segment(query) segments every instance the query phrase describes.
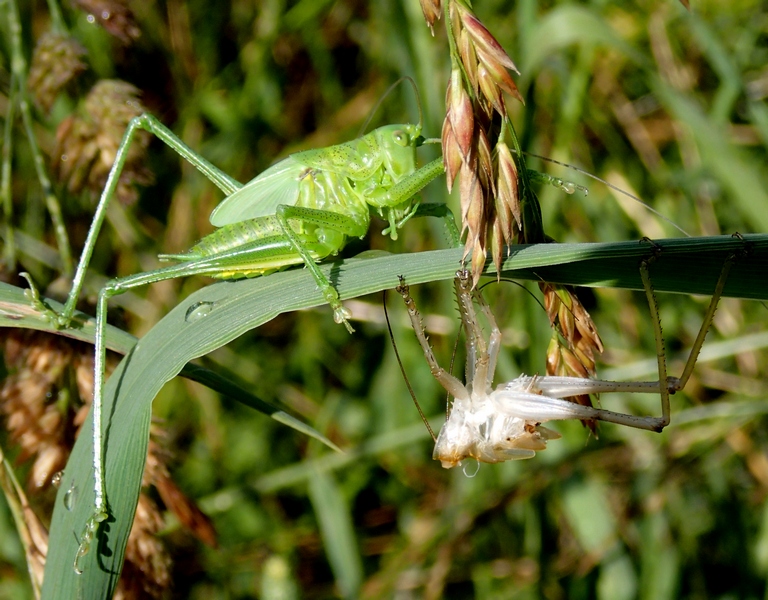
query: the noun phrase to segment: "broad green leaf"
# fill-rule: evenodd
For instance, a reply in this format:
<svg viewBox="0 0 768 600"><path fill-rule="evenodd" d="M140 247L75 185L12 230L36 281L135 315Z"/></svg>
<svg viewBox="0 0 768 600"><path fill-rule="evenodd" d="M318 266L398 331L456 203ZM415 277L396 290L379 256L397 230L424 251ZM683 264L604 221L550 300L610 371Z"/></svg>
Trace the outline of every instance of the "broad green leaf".
<svg viewBox="0 0 768 600"><path fill-rule="evenodd" d="M136 344L111 376L105 390L106 477L110 520L101 527L99 538L81 562L85 572L76 576L73 565L82 528L92 511L91 436L80 435L67 466L55 505L43 597L103 598L110 595L118 578L139 492L148 439L152 400L164 383L179 373L187 362L216 349L280 313L322 305L322 297L307 270L292 270L252 280L216 283L197 292L176 307ZM745 248L750 252L736 263L726 287L726 295L768 300L768 280L763 276L768 262L768 235L749 235L744 241L732 236L657 240L657 250L651 273L657 291L707 294L712 290L726 257ZM582 285L641 288L638 262L655 254L648 242L636 241L604 244L553 244L513 247L504 265L504 276ZM401 274L412 284L452 278L460 260L461 249L351 260L322 266L344 299L395 287ZM5 316L3 324L22 326L27 318L18 306L0 305ZM75 498L65 506L64 497Z"/></svg>

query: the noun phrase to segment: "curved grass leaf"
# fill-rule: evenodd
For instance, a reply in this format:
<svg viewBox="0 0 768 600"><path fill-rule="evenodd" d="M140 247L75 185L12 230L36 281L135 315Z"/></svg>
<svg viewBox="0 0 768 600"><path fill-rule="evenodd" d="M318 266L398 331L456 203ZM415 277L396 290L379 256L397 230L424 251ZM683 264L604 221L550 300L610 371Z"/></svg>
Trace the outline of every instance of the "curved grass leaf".
<svg viewBox="0 0 768 600"><path fill-rule="evenodd" d="M84 313L75 313L71 328L64 330L54 328L45 316L35 310L27 298L24 290L0 282L0 327L16 327L40 330L82 341L93 343L95 320ZM319 441L335 451L341 451L334 443L314 429L274 405L259 398L245 389L246 385L235 381L235 376L230 373L227 377L199 365L187 364L181 370L180 375L197 382L261 412L275 420ZM125 355L136 345L137 338L126 332L108 325L106 336L106 344L109 349ZM63 306L52 300L45 301L54 310L60 311Z"/></svg>
<svg viewBox="0 0 768 600"><path fill-rule="evenodd" d="M89 554L81 561L85 573L76 576L73 567L79 537L92 510L91 439L85 434L78 439L64 474L54 510L44 586L44 597L109 598L118 579L138 497L148 440L152 401L163 384L179 373L187 362L212 351L283 312L321 305L324 301L308 271L294 270L252 280L218 283L200 290L178 305L132 348L110 378L105 389L106 478L110 517L102 526ZM768 235L749 235L744 240L729 236L663 240L657 242L657 257L651 269L654 285L658 291L707 294L713 289L724 260L732 253L749 250L733 268L724 294L743 298L768 299L768 281L762 275L768 265ZM638 262L655 254L648 241L599 244L552 244L513 247L504 265L504 276L580 285L641 288ZM344 299L395 287L401 274L412 284L452 278L460 260L461 250L450 250L352 260L322 266ZM7 324L23 325L17 308L0 305L4 315L15 314Z"/></svg>

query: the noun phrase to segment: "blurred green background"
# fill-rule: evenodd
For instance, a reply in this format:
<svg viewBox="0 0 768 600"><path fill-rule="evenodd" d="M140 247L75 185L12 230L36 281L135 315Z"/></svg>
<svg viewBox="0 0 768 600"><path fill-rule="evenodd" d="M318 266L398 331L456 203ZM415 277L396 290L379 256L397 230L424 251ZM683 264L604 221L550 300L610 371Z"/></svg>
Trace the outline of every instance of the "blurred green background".
<svg viewBox="0 0 768 600"><path fill-rule="evenodd" d="M348 451L342 457L251 410L177 377L154 402L175 482L212 517L221 547L209 549L171 521L163 537L174 557L172 598L768 598L768 462L765 305L724 299L688 390L673 397L672 425L661 435L602 424L597 440L577 423L555 424L564 437L532 460L446 471L431 459L432 443L409 398L384 326L381 296L350 302L357 332L351 336L334 322L329 308L281 316L205 359L204 364L236 373L262 398L285 405ZM768 12L763 2L743 0L693 1L691 13L675 0L564 2L477 0L473 7L523 73L516 80L527 105L513 108L524 149L576 165L638 195L690 235L766 232L768 217L765 168L768 139ZM300 149L326 146L356 137L389 84L406 75L416 80L425 117L424 135L440 137L449 64L442 23L431 36L416 0L338 0L190 2L168 0L164 3L130 3L134 18L111 36L88 14L117 13L114 2L87 2L85 11L63 6L70 33L85 47L87 69L48 112L37 110L33 132L46 158L55 155L56 131L99 79L123 79L140 89L142 103L194 149L240 181L247 181L280 157ZM93 298L102 279L158 267L157 253L182 251L211 230L207 217L222 196L216 188L155 139L142 159L154 175L133 205L114 205L99 241L87 286ZM587 198L546 187L539 191L547 234L563 242L614 241L683 234L636 203L563 167L533 160L531 166L590 187ZM643 293L606 289L579 293L607 346L598 371L601 378L656 378L654 339ZM485 294L505 334L497 381L543 371L550 330L534 284L486 286ZM21 123L16 121L13 182L19 265L43 285L59 276L55 245ZM182 297L211 281L194 278L157 284L117 299L110 320L141 336ZM424 411L439 428L445 400L420 353L399 298L391 294L388 304L402 361ZM451 286L447 283L412 289L441 364L448 364L459 327ZM659 302L673 373L678 375L709 299L663 294ZM403 253L446 247L439 223L409 221L396 243L379 235L384 223L374 224L369 237L344 249L349 256L371 248ZM0 501L0 598L30 594L23 559L5 505ZM81 248L94 206L93 190L71 193L56 183L75 256ZM384 99L370 126L417 120L416 97L404 84ZM20 4L24 56L51 24L45 2ZM623 412L659 414L658 396L602 397L601 406ZM449 201L441 180L427 188L426 201ZM12 442L0 434L4 450L14 457ZM6 34L4 68L11 68ZM6 280L21 284L6 268ZM7 71L0 82L8 94Z"/></svg>

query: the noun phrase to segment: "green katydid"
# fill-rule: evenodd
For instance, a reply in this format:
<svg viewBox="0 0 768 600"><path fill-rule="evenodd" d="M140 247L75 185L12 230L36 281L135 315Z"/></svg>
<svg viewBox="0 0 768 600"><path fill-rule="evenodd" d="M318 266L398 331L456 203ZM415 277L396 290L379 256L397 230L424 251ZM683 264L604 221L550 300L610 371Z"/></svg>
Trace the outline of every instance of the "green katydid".
<svg viewBox="0 0 768 600"><path fill-rule="evenodd" d="M339 252L350 237L363 237L369 229L371 209L376 211L389 223L384 232L396 240L398 228L417 213L451 217L447 210L419 210L418 192L444 171L441 157L420 168L416 167L416 148L428 141L421 136L422 123L383 126L354 140L326 148L295 153L272 166L244 186L198 155L153 116L145 113L131 121L123 137L96 210L65 307L58 315L43 306L33 286L29 293L37 306L48 313L55 324L63 328L69 326L107 206L114 193L134 135L139 129L153 133L201 172L227 195L211 214L210 222L219 229L205 237L185 253L159 256L161 260L178 261L175 265L109 281L99 292L96 317L93 418L93 460L95 503L92 516L84 527L74 569L79 572L79 559L87 553L100 524L109 515L104 491L102 421L101 410L104 381L106 316L108 299L136 287L178 277L202 275L225 279L261 276L302 262L311 271L325 300L333 307L335 321L353 331L348 322L351 313L342 305L338 293L315 263Z"/></svg>
<svg viewBox="0 0 768 600"><path fill-rule="evenodd" d="M335 321L344 324L351 333L348 310L344 308L336 291L315 263L339 252L350 237L363 237L370 227L370 210L375 210L389 223L384 232L396 240L398 228L415 215L445 216L453 243L458 244L458 233L445 205L420 205L416 194L444 171L442 157L416 169L416 149L424 143L421 114L418 124L386 125L351 141L326 148L298 152L273 165L244 186L195 153L153 116L145 113L129 122L98 204L64 309L56 315L42 304L30 280L32 301L59 327L69 327L109 201L114 194L133 138L139 129L153 133L207 177L227 195L211 214L210 222L219 229L201 240L186 253L161 255L159 259L179 262L175 265L108 281L99 293L97 307L94 373L93 432L94 510L82 533L74 568L79 571L78 560L88 552L100 524L108 516L104 485L102 402L106 349L104 340L108 299L140 286L178 277L202 275L223 279L254 277L302 263L311 271L326 302L333 308ZM541 174L542 179L570 192L562 180Z"/></svg>

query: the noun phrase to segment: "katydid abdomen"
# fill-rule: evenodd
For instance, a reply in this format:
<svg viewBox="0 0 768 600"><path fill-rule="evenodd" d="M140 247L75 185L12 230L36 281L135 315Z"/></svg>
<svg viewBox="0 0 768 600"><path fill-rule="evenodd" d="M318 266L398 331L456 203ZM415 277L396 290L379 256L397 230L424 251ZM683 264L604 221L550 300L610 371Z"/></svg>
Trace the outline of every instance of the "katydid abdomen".
<svg viewBox="0 0 768 600"><path fill-rule="evenodd" d="M186 252L177 254L165 254L158 256L162 261L172 260L184 263L210 263L212 269L208 276L223 279L232 279L264 275L303 262L303 258L297 252L275 215L243 221L222 227L202 239ZM294 229L298 238L307 250L313 260L318 261L338 252L345 245L347 236L332 228L309 225L297 221L298 225Z"/></svg>

